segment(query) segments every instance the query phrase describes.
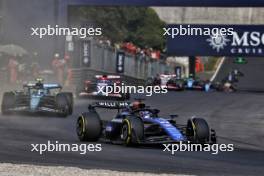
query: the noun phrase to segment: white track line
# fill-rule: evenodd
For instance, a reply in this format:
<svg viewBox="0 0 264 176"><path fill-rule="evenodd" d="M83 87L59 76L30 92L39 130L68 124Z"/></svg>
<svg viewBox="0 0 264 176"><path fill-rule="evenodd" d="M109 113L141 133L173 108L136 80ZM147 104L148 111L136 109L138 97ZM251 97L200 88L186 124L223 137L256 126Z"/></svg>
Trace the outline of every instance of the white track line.
<svg viewBox="0 0 264 176"><path fill-rule="evenodd" d="M214 74L211 78L210 80L211 82L215 80L213 79L215 79L223 64L226 58L224 57L223 57L220 62L220 64L218 64L218 66Z"/></svg>

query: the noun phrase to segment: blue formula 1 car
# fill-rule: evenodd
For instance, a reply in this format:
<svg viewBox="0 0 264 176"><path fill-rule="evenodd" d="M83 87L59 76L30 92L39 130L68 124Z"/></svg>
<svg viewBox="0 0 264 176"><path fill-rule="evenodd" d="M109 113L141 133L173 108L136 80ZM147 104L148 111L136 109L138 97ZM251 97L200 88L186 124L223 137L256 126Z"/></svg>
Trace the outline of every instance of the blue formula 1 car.
<svg viewBox="0 0 264 176"><path fill-rule="evenodd" d="M205 81L197 79L195 79L191 77L187 78L184 82L185 82L185 89L188 90L199 90L208 92L212 88L211 86L211 82L209 81Z"/></svg>
<svg viewBox="0 0 264 176"><path fill-rule="evenodd" d="M23 90L17 91L5 92L3 96L2 104L1 108L2 110L2 114L7 115L14 113L39 113L43 112L56 114L56 115L65 117L72 114L73 108L73 97L72 93L65 92L61 92L62 87L58 84L43 84L41 79L38 79L36 83L31 83L23 85Z"/></svg>
<svg viewBox="0 0 264 176"><path fill-rule="evenodd" d="M175 119L176 115L172 115L168 118L159 117L159 110L146 107L144 103L137 101L129 105L128 103L106 102L96 103L88 106L89 111L81 114L77 121L77 134L81 142L82 141L96 141L100 139L105 139L105 140L113 143L129 145L144 144L158 144L184 142L190 142L202 144L209 143L216 143L216 134L214 130L209 128L208 122L201 118L192 118L188 120L186 125L177 124ZM117 115L110 121L101 120L95 108L119 109Z"/></svg>

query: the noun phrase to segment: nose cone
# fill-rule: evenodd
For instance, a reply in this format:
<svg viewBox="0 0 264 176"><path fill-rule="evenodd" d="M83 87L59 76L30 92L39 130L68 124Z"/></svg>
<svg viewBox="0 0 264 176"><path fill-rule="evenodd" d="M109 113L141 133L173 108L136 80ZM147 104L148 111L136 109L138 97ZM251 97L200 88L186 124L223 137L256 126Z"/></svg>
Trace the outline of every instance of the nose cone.
<svg viewBox="0 0 264 176"><path fill-rule="evenodd" d="M205 91L208 92L210 91L210 86L211 85L207 84L205 86Z"/></svg>
<svg viewBox="0 0 264 176"><path fill-rule="evenodd" d="M193 81L189 80L187 83L188 88L191 88L193 85Z"/></svg>
<svg viewBox="0 0 264 176"><path fill-rule="evenodd" d="M40 96L31 96L30 107L31 110L36 110L39 104L40 100Z"/></svg>

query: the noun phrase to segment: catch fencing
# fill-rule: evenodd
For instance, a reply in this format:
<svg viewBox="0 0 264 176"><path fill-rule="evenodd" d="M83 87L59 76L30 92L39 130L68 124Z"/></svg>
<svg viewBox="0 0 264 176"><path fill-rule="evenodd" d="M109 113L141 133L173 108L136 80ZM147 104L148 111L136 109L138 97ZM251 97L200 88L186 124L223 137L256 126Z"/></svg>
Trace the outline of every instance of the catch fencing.
<svg viewBox="0 0 264 176"><path fill-rule="evenodd" d="M174 68L166 64L165 59L153 59L147 56L140 54L132 55L121 50L110 47L106 44L104 44L91 40L89 44L89 49L88 47L89 54L88 59L89 57L89 65L82 64L84 56L83 49L76 50L79 52L79 61L77 58L77 63L74 64L73 75L73 80L75 84L81 83L86 79L91 79L94 75L99 74L118 74L116 70L117 70L117 56L118 52L125 52L124 62L124 72L119 74L128 82L135 84L142 84L146 78L153 76L157 74L166 73L174 73ZM83 47L82 43L79 47ZM86 53L87 56L87 50Z"/></svg>

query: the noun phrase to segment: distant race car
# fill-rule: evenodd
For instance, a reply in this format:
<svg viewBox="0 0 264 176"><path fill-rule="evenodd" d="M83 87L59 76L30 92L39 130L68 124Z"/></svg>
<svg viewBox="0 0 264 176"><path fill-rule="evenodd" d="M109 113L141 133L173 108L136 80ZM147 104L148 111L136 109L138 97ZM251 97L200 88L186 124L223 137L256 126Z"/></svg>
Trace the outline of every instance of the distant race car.
<svg viewBox="0 0 264 176"><path fill-rule="evenodd" d="M213 84L212 83L212 88L210 89L213 89L217 91L226 92L236 92L237 90L237 85L233 82L234 83L227 81L226 82L222 82L221 84L221 82L217 82Z"/></svg>
<svg viewBox="0 0 264 176"><path fill-rule="evenodd" d="M172 78L168 80L166 85L168 90L181 91L183 91L185 88L185 83L183 79L179 79L175 77Z"/></svg>
<svg viewBox="0 0 264 176"><path fill-rule="evenodd" d="M211 82L209 81L205 81L197 79L190 77L184 80L184 86L186 90L197 90L206 91L206 92L210 90L211 88Z"/></svg>
<svg viewBox="0 0 264 176"><path fill-rule="evenodd" d="M77 87L76 92L78 98L83 98L108 99L117 99L126 100L130 98L130 94L129 93L125 94L121 94L121 93L118 94L114 93L110 93L107 95L99 90L103 87L110 86L114 86L115 83L117 86L121 86L122 82L121 77L118 75L97 75L91 80L85 80L84 85L81 87Z"/></svg>
<svg viewBox="0 0 264 176"><path fill-rule="evenodd" d="M229 72L227 76L220 82L219 81L215 83L213 83L211 87L213 88L211 89L214 89L218 91L229 92L236 92L238 90L238 86L237 83L239 82L239 78L243 77L244 75L245 74L241 72L241 71L237 69L233 69L233 70Z"/></svg>
<svg viewBox="0 0 264 176"><path fill-rule="evenodd" d="M154 77L151 77L147 79L146 84L148 86L166 86L168 81L171 79L176 77L176 75L174 74L158 74Z"/></svg>
<svg viewBox="0 0 264 176"><path fill-rule="evenodd" d="M73 110L73 97L72 93L66 92L61 92L62 87L58 84L43 84L41 79L38 79L36 83L31 83L23 85L23 90L17 91L5 92L3 96L2 103L2 114L7 115L14 113L23 113L21 112L30 113L34 113L45 112L54 114L65 117L72 114Z"/></svg>
<svg viewBox="0 0 264 176"><path fill-rule="evenodd" d="M239 78L242 77L244 77L244 73L243 73L239 70L237 69L233 69L233 70L229 72L227 76L221 81L223 82L227 82L234 83L239 82Z"/></svg>
<svg viewBox="0 0 264 176"><path fill-rule="evenodd" d="M185 125L178 124L175 119L176 115L172 115L169 117L163 117L159 116L159 110L148 107L141 101L137 101L133 103L118 102L98 102L88 106L89 111L83 113L78 117L76 130L80 141L92 141L105 140L114 144L136 145L137 144L158 144L184 142L188 142L204 144L216 143L216 135L215 130L211 129L206 121L201 118L190 118ZM111 120L102 120L97 113L96 108L118 109L117 115Z"/></svg>

